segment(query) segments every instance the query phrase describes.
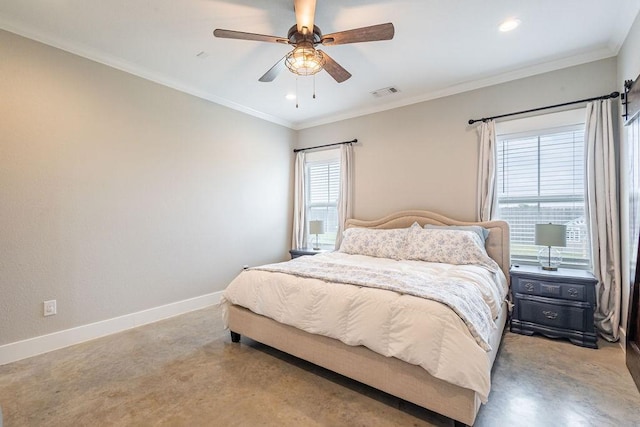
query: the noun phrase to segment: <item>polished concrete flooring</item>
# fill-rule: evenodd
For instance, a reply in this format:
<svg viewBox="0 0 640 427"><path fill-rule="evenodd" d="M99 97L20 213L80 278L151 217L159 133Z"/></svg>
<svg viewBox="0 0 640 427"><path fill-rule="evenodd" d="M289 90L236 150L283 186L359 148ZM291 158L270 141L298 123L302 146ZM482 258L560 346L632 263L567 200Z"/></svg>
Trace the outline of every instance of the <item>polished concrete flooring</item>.
<svg viewBox="0 0 640 427"><path fill-rule="evenodd" d="M452 426L451 420L244 338L240 345L231 343L227 332L222 329L219 307L212 307L0 367L0 405L4 414L4 427L23 426L378 426ZM492 390L489 403L481 408L475 426L640 426L640 395L625 367L623 353L618 345L601 342L598 350L580 348L566 341L516 335L507 332L494 369Z"/></svg>

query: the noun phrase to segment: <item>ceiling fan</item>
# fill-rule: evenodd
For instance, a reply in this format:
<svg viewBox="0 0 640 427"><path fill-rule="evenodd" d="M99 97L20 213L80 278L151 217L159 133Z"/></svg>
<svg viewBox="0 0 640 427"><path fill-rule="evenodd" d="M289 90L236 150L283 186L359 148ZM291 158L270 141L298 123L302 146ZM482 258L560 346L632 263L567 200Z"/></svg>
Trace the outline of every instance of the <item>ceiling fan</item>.
<svg viewBox="0 0 640 427"><path fill-rule="evenodd" d="M222 29L216 29L213 33L215 37L258 41L293 45L294 49L281 59L258 80L262 82L272 82L283 69L287 68L295 74L305 76L315 74L323 69L334 79L340 83L350 78L351 74L323 51L315 48L318 44L327 45L334 45L393 39L395 30L392 23L388 23L354 29L323 35L321 31L314 23L316 0L294 0L294 7L296 18L296 24L289 29L287 37L280 37Z"/></svg>

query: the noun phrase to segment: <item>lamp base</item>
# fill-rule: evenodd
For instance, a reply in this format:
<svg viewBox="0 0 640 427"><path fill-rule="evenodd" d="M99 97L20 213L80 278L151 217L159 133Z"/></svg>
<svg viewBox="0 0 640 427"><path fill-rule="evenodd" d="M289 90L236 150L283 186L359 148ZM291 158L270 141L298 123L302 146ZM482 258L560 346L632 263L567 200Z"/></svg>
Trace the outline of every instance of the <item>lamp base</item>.
<svg viewBox="0 0 640 427"><path fill-rule="evenodd" d="M556 271L562 262L562 257L560 251L554 248L550 247L545 247L539 250L538 257L538 261L543 269L549 271Z"/></svg>

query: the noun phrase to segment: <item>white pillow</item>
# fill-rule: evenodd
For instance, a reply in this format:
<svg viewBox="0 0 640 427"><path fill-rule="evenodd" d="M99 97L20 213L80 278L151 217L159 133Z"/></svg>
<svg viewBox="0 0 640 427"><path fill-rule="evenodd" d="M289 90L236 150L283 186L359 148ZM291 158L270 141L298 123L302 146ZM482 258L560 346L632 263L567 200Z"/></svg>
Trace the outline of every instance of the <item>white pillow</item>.
<svg viewBox="0 0 640 427"><path fill-rule="evenodd" d="M374 257L387 258L399 260L405 257L408 228L400 229L381 229L359 228L350 228L344 231L342 240L339 251L344 253L351 254L365 255Z"/></svg>
<svg viewBox="0 0 640 427"><path fill-rule="evenodd" d="M414 225L409 230L406 248L406 259L462 265L474 264L482 266L493 272L498 271L499 267L496 262L487 255L484 244L478 234L472 231L443 229L425 229Z"/></svg>

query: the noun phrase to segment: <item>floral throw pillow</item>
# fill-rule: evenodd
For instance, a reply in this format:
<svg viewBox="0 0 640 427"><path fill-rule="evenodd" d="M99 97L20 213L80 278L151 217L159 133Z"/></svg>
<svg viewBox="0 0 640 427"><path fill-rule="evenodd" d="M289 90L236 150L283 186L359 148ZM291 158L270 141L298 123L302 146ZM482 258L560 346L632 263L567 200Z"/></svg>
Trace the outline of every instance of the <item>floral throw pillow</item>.
<svg viewBox="0 0 640 427"><path fill-rule="evenodd" d="M400 229L379 229L357 228L348 228L343 234L343 238L340 247L339 252L362 255L399 260L405 257L407 237L409 230L408 228Z"/></svg>
<svg viewBox="0 0 640 427"><path fill-rule="evenodd" d="M425 229L414 225L409 230L406 248L406 259L462 265L473 264L480 265L493 272L499 270L498 264L487 255L484 244L478 234L472 231L439 229Z"/></svg>

